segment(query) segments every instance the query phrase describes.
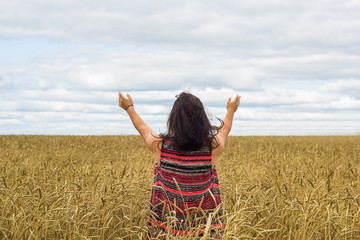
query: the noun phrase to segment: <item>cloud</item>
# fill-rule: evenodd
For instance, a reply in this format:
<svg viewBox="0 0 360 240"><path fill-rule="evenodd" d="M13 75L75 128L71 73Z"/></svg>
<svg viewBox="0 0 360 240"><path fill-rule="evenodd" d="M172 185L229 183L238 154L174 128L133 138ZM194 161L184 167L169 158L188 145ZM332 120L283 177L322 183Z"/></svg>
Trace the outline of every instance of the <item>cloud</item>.
<svg viewBox="0 0 360 240"><path fill-rule="evenodd" d="M360 115L354 111L360 108L359 100L333 96L330 102L326 96L316 92L296 91L290 91L279 89L270 89L256 92L252 91L237 92L232 89L226 88L216 89L208 87L200 89L187 89L202 100L214 124L219 124L215 117L223 119L226 113L225 108L228 97L233 97L238 93L242 95L240 108L236 114L232 134L259 134L258 130L250 131L256 122L259 129L263 129L260 135L273 134L278 135L299 133L296 126L303 126L303 134L311 134L311 128L306 126L305 122L311 125L321 122L325 125L312 133L325 134L331 129L336 129L335 125L343 127L345 133L360 126L355 123L360 121ZM129 118L117 105L117 93L105 91L78 91L62 89L17 91L17 95L8 90L6 95L2 95L0 99L3 104L0 108L0 121L3 125L2 133L38 133L67 134L135 134L136 130L132 126ZM133 98L137 111L149 125L157 132L164 132L166 128L166 120L176 96L181 90L162 91L129 91ZM285 128L281 128L281 123L288 121ZM21 100L16 100L19 95L23 96ZM275 133L275 125L280 129ZM103 99L97 103L96 99ZM301 125L295 125L297 121Z"/></svg>
<svg viewBox="0 0 360 240"><path fill-rule="evenodd" d="M300 45L307 45L311 50L335 48L354 48L359 39L358 22L357 16L360 8L359 4L354 1L304 1L300 2L274 1L251 2L247 1L159 1L155 2L139 1L80 1L73 2L69 1L53 2L45 1L34 1L30 4L24 0L1 4L0 32L3 37L29 36L34 37L46 37L74 41L83 41L106 42L118 44L153 45L157 46L170 45L192 46L196 48L225 48L236 49L270 48L284 49L295 48Z"/></svg>
<svg viewBox="0 0 360 240"><path fill-rule="evenodd" d="M348 94L350 96L357 97L355 98L360 98L360 80L356 79L343 79L325 84L319 89L322 91L335 92L339 92L344 94Z"/></svg>
<svg viewBox="0 0 360 240"><path fill-rule="evenodd" d="M232 134L275 134L310 133L319 134L340 132L344 133L359 132L359 116L360 42L359 20L360 2L348 0L339 2L334 0L293 2L282 0L254 1L183 1L163 0L152 2L142 0L128 1L107 0L103 1L31 1L20 0L0 2L0 68L0 115L1 133L107 134L136 133L125 113L117 107L117 91L132 94L138 112L153 128L161 131L166 128L166 119L176 95L182 91L189 91L200 97L211 117L224 118L226 101L237 94L241 95L241 107L236 115Z"/></svg>
<svg viewBox="0 0 360 240"><path fill-rule="evenodd" d="M72 54L72 58L67 57L63 59L61 56L54 55L49 58L41 58L36 61L27 63L20 65L7 63L0 66L1 74L0 85L5 88L20 88L18 87L48 89L60 87L65 87L71 89L105 90L124 89L148 90L153 89L159 90L206 86L229 87L240 89L257 89L259 84L256 84L263 74L255 70L253 66L246 66L241 59L228 61L224 56L213 57L190 52L173 52L169 51L153 53L149 52L125 52L127 51L103 56L107 53L99 53L94 55L86 56L79 60L76 53Z"/></svg>
<svg viewBox="0 0 360 240"><path fill-rule="evenodd" d="M343 109L360 110L360 99L356 99L348 97L343 97L339 100L331 103L329 104L334 108L339 109Z"/></svg>

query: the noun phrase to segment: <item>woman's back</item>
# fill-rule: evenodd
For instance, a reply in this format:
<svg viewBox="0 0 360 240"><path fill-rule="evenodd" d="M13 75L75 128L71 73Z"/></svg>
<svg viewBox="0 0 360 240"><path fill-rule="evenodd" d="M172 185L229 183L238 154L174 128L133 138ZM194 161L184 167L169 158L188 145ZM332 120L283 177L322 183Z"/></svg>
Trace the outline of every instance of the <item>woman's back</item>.
<svg viewBox="0 0 360 240"><path fill-rule="evenodd" d="M150 222L155 229L154 233L155 235L164 230L169 233L183 235L194 234L194 229L200 230L204 228L210 213L215 214L212 218L212 229L223 229L221 201L218 178L216 168L211 165L212 154L210 147L203 147L195 151L177 151L170 140L164 140L161 149L160 165L156 164L154 175L154 181L151 200L151 211ZM172 223L169 222L169 216L171 217Z"/></svg>

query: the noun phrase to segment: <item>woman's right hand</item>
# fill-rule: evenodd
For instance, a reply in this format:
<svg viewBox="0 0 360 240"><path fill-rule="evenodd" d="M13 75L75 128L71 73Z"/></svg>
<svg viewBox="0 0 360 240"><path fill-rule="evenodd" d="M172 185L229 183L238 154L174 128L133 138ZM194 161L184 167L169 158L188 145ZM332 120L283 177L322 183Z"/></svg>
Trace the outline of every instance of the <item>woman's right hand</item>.
<svg viewBox="0 0 360 240"><path fill-rule="evenodd" d="M229 99L228 99L226 107L228 111L229 111L229 110L234 112L235 113L238 108L240 104L240 100L241 96L237 95L236 96L232 102L230 97Z"/></svg>

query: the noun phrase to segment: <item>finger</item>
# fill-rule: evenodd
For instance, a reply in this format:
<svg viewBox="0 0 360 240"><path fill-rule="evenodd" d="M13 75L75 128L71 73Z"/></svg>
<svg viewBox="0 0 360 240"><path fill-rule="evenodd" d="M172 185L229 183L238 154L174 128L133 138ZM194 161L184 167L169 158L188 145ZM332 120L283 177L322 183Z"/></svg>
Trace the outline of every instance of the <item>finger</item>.
<svg viewBox="0 0 360 240"><path fill-rule="evenodd" d="M239 106L239 97L237 94L236 97L234 99L233 104L236 104L234 105Z"/></svg>
<svg viewBox="0 0 360 240"><path fill-rule="evenodd" d="M235 97L232 102L232 103L236 103L237 101L237 96L235 96Z"/></svg>
<svg viewBox="0 0 360 240"><path fill-rule="evenodd" d="M227 103L231 103L231 97L230 97L227 102Z"/></svg>
<svg viewBox="0 0 360 240"><path fill-rule="evenodd" d="M130 95L128 94L126 94L128 99L132 101L132 99Z"/></svg>
<svg viewBox="0 0 360 240"><path fill-rule="evenodd" d="M125 98L121 92L119 93L121 98L121 99L125 99Z"/></svg>

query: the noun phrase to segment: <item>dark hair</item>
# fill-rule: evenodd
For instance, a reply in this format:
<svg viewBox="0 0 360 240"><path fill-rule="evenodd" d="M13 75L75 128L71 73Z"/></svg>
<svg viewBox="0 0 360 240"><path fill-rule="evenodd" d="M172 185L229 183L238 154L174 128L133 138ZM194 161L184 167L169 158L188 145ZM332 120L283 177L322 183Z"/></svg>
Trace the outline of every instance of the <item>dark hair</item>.
<svg viewBox="0 0 360 240"><path fill-rule="evenodd" d="M223 123L221 120L221 126L219 127L211 125L202 103L199 98L187 92L183 92L177 95L171 111L168 118L167 125L168 129L166 133L159 136L165 140L170 140L177 151L195 151L203 147L208 147L211 149L218 147L219 145L217 141L213 142L218 131L222 127Z"/></svg>

